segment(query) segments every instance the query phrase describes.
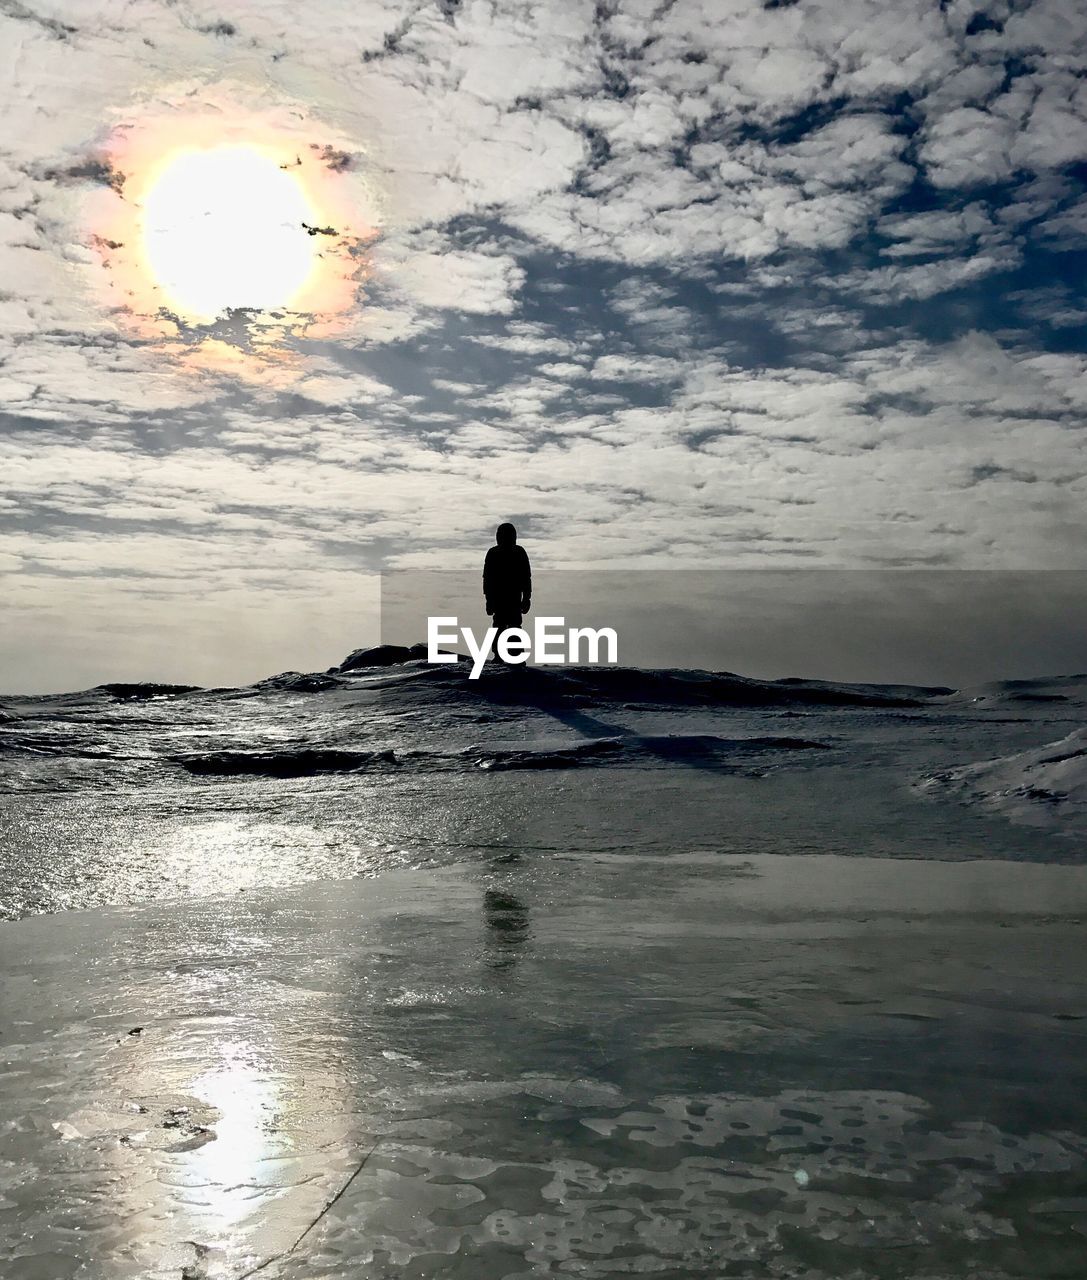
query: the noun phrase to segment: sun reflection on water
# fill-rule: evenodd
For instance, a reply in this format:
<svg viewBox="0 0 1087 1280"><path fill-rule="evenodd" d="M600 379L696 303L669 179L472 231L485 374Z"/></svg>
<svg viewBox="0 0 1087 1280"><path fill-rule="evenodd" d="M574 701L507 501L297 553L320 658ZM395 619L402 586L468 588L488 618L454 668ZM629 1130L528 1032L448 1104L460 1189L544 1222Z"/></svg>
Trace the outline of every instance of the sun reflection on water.
<svg viewBox="0 0 1087 1280"><path fill-rule="evenodd" d="M252 1218L266 1213L268 1201L284 1193L276 1165L292 1151L288 1138L277 1129L276 1119L281 1100L277 1078L261 1064L255 1047L242 1040L220 1045L221 1062L194 1079L191 1086L193 1096L216 1111L215 1138L187 1154L186 1178L204 1199L193 1204L194 1215L206 1219L205 1227L221 1237L228 1236Z"/></svg>

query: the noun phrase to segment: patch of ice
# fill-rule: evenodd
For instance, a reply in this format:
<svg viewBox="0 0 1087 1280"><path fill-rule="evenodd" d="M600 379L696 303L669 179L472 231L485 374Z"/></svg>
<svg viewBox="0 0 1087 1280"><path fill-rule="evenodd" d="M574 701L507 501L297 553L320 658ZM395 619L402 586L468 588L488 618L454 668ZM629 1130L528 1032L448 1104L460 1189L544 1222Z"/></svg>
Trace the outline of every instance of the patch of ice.
<svg viewBox="0 0 1087 1280"><path fill-rule="evenodd" d="M999 811L1013 821L1031 825L1054 827L1071 833L1087 831L1087 729L1077 729L1062 739L1012 755L959 766L926 777L921 783L926 789L947 791L968 804L979 804Z"/></svg>
<svg viewBox="0 0 1087 1280"><path fill-rule="evenodd" d="M925 1277L941 1275L929 1265L966 1239L981 1245L991 1280L1010 1280L1020 1266L1019 1235L1032 1225L1032 1197L1075 1201L1074 1175L1082 1161L1078 1136L1061 1133L1014 1134L977 1119L942 1126L923 1099L899 1092L795 1090L768 1096L737 1094L655 1096L618 1115L581 1114L581 1126L598 1137L589 1147L558 1142L548 1157L528 1160L517 1150L497 1150L493 1140L504 1106L460 1117L489 1155L475 1159L426 1143L386 1140L300 1250L266 1272L280 1280L344 1280L376 1269L383 1274L499 1276L513 1280L575 1274L585 1280L608 1280L621 1274L707 1276L733 1272L783 1280L802 1274L815 1280L890 1274L902 1249L914 1250ZM993 1194L1013 1178L1023 1193L1005 1201ZM822 1265L814 1271L806 1263L817 1240Z"/></svg>

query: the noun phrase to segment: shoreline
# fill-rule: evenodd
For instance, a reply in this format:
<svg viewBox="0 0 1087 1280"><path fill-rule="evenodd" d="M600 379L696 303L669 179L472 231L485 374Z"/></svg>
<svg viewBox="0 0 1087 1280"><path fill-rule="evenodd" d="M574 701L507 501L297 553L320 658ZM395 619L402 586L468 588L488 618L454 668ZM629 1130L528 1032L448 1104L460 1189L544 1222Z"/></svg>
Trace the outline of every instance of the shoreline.
<svg viewBox="0 0 1087 1280"><path fill-rule="evenodd" d="M768 913L772 905L779 915L836 919L863 912L891 918L910 915L1063 917L1087 920L1087 864L1056 860L1051 862L1005 858L846 855L814 852L742 854L699 850L670 854L563 853L550 861L622 866L633 860L641 866L699 866L735 879L733 905L753 914ZM203 911L218 903L228 908L241 895L254 902L297 899L303 908L307 898L339 894L353 887L404 880L406 887L416 877L440 876L478 878L486 874L486 857L482 861L466 859L437 866L391 866L357 874L307 879L291 884L147 899L128 903L104 903L0 919L0 928L75 921L80 917L124 920L144 912L170 914L198 904ZM965 898L971 891L982 896L999 895L997 903L984 909L970 906ZM914 895L890 904L888 893ZM1033 900L1022 897L1024 890L1038 894Z"/></svg>
<svg viewBox="0 0 1087 1280"><path fill-rule="evenodd" d="M847 855L815 852L742 854L700 850L670 854L589 852L554 855L530 850L527 855L541 861L621 866L632 860L642 867L696 865L738 879L733 904L756 914L775 908L779 914L789 912L789 894L796 899L791 909L806 918L833 919L862 912L895 917L905 915L961 915L980 919L986 911L968 902L970 892L985 897L998 894L997 904L989 910L993 915L1087 918L1087 865L1062 859L1046 861L1005 858ZM430 866L392 865L352 874L306 878L293 883L147 898L135 902L102 903L0 918L0 934L13 926L77 921L81 917L124 920L141 912L169 914L200 904L201 910L220 902L225 908L243 896L251 901L300 900L344 891L355 897L353 886L428 875L461 875L478 878L486 874L487 850L479 850L477 857ZM908 896L892 907L886 897L892 891ZM749 866L754 874L748 879L741 873Z"/></svg>

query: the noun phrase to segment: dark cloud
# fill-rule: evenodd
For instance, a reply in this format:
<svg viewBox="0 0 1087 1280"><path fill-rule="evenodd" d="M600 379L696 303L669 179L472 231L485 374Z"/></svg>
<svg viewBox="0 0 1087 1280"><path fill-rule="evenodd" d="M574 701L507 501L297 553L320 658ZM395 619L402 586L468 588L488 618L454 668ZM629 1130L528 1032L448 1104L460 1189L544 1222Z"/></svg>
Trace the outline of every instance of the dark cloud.
<svg viewBox="0 0 1087 1280"><path fill-rule="evenodd" d="M47 180L62 183L79 183L83 182L107 186L119 194L122 192L126 178L124 174L115 170L108 160L91 157L63 168L53 168L45 169L42 176Z"/></svg>
<svg viewBox="0 0 1087 1280"><path fill-rule="evenodd" d="M316 144L311 144L314 150L318 152L319 159L330 169L335 172L344 172L352 167L355 157L349 152L337 149L328 145L319 148Z"/></svg>
<svg viewBox="0 0 1087 1280"><path fill-rule="evenodd" d="M231 38L237 35L238 31L234 24L225 20L221 20L210 24L198 27L198 30L203 34Z"/></svg>
<svg viewBox="0 0 1087 1280"><path fill-rule="evenodd" d="M32 24L46 32L56 40L66 41L78 31L77 27L53 18L42 15L16 0L0 0L0 16L4 16L16 21Z"/></svg>

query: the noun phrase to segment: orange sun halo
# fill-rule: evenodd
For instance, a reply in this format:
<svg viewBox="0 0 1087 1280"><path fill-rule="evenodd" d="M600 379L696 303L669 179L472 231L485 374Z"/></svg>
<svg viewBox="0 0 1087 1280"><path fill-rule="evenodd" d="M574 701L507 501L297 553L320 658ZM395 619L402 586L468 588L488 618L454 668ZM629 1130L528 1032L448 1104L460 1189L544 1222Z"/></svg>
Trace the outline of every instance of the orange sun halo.
<svg viewBox="0 0 1087 1280"><path fill-rule="evenodd" d="M277 123L238 110L233 119L221 110L204 115L156 114L116 127L104 150L115 180L95 193L88 211L91 244L97 250L110 302L118 315L144 337L170 338L184 327L218 344L215 323L232 312L244 311L257 339L267 346L291 331L326 337L344 324L354 307L365 264L361 250L372 237L376 220L365 199L365 191L348 171L347 152L329 143L327 131L300 129L294 115Z"/></svg>

